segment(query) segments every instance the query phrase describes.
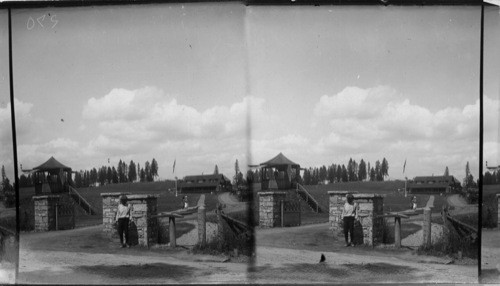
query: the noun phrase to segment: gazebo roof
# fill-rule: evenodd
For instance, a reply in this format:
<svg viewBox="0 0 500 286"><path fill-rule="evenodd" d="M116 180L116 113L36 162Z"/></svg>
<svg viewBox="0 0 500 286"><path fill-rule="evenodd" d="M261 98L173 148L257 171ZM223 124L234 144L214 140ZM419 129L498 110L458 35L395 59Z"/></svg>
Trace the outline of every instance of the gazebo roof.
<svg viewBox="0 0 500 286"><path fill-rule="evenodd" d="M53 157L52 157L44 163L34 168L33 167L33 171L49 171L62 169L65 171L71 171L71 168L62 164Z"/></svg>
<svg viewBox="0 0 500 286"><path fill-rule="evenodd" d="M292 161L286 157L280 152L278 155L271 159L265 162L260 164L261 167L269 167L286 166L291 165L289 166L296 167L300 167L300 165Z"/></svg>

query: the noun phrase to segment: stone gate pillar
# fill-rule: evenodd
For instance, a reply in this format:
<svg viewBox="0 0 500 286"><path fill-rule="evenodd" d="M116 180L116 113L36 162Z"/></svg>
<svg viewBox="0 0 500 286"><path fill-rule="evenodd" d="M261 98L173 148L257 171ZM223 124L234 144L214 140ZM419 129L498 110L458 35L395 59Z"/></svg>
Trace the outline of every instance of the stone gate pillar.
<svg viewBox="0 0 500 286"><path fill-rule="evenodd" d="M500 194L496 194L497 204L497 226L499 226L500 228L500 210L499 212L500 208Z"/></svg>
<svg viewBox="0 0 500 286"><path fill-rule="evenodd" d="M350 192L348 191L343 191L328 191L329 197L329 227L333 232L335 234L339 236L343 236L343 228L341 216L346 199L346 195Z"/></svg>
<svg viewBox="0 0 500 286"><path fill-rule="evenodd" d="M263 228L270 228L282 225L281 224L281 214L280 201L285 200L286 196L286 192L258 192L259 198L259 226Z"/></svg>
<svg viewBox="0 0 500 286"><path fill-rule="evenodd" d="M115 240L119 240L117 230L113 227L115 220L116 215L119 202L119 197L122 195L128 195L131 193L118 192L114 193L101 193L103 212L102 210L103 222L103 231L106 236Z"/></svg>
<svg viewBox="0 0 500 286"><path fill-rule="evenodd" d="M145 194L143 195L128 195L128 202L131 206L131 219L129 232L131 243L149 247L154 244L158 243L158 221L156 217L154 218L151 216L157 215L157 201L158 195Z"/></svg>
<svg viewBox="0 0 500 286"><path fill-rule="evenodd" d="M376 194L362 194L346 191L329 191L328 193L330 197L330 204L329 217L330 227L335 235L343 236L343 228L341 218L344 203L345 203L347 194L352 194L354 198L354 202L358 204L358 214L362 229L363 237L363 243L370 246L382 242L383 236L383 218L378 216L383 215L383 196Z"/></svg>
<svg viewBox="0 0 500 286"><path fill-rule="evenodd" d="M60 196L56 195L47 195L43 196L33 196L34 203L35 217L35 231L38 232L48 231L52 230L56 230L56 204L60 201Z"/></svg>

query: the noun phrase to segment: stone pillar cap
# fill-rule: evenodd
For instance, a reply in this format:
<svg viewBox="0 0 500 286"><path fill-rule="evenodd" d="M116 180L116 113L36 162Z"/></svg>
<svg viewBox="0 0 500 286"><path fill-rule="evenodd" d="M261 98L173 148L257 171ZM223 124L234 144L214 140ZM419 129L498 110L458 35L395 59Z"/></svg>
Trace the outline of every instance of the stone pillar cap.
<svg viewBox="0 0 500 286"><path fill-rule="evenodd" d="M334 190L332 191L331 191L326 192L330 195L334 195L349 194L354 194L358 193L357 191L353 191L341 190Z"/></svg>
<svg viewBox="0 0 500 286"><path fill-rule="evenodd" d="M138 194L134 195L127 195L127 200L142 199L154 198L158 198L160 196L157 194Z"/></svg>
<svg viewBox="0 0 500 286"><path fill-rule="evenodd" d="M272 195L276 194L280 195L281 194L286 195L286 192L280 191L265 191L263 192L259 191L258 194L261 195Z"/></svg>
<svg viewBox="0 0 500 286"><path fill-rule="evenodd" d="M43 195L41 196L35 196L31 197L35 200L46 199L57 199L61 197L58 195Z"/></svg>
<svg viewBox="0 0 500 286"><path fill-rule="evenodd" d="M103 193L99 194L103 197L106 196L114 196L129 195L132 193L128 192L110 192L108 193Z"/></svg>
<svg viewBox="0 0 500 286"><path fill-rule="evenodd" d="M385 196L380 194L366 193L354 193L353 195L354 199L372 198L382 198Z"/></svg>

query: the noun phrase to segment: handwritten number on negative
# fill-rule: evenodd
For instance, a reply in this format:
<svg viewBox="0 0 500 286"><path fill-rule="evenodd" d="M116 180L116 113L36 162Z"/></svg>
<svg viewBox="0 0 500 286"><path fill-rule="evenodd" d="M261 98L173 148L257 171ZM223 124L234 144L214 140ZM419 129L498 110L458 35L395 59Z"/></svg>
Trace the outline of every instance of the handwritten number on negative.
<svg viewBox="0 0 500 286"><path fill-rule="evenodd" d="M41 28L45 28L47 24L46 17L48 15L44 14L38 17L37 17L35 22L34 18L30 16L27 21L27 28L28 30L32 30L36 26L36 22L40 25ZM59 21L56 19L56 15L55 14L51 15L51 13L48 13L48 14L50 21L53 24L49 27L52 29L57 25ZM44 27L44 23L45 21L45 25Z"/></svg>

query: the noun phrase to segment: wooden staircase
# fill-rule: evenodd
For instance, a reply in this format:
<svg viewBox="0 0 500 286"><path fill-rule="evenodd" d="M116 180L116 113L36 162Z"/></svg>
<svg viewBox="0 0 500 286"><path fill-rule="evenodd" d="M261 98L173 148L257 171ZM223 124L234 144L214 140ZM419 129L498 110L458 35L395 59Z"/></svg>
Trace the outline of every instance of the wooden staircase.
<svg viewBox="0 0 500 286"><path fill-rule="evenodd" d="M70 186L69 189L69 194L71 197L75 202L77 204L84 210L86 214L90 215L94 215L97 213L96 211L87 200L77 192L74 188Z"/></svg>
<svg viewBox="0 0 500 286"><path fill-rule="evenodd" d="M319 204L310 194L303 186L297 183L297 187L296 190L298 197L306 203L312 210L313 211L317 213L324 213L325 211Z"/></svg>

